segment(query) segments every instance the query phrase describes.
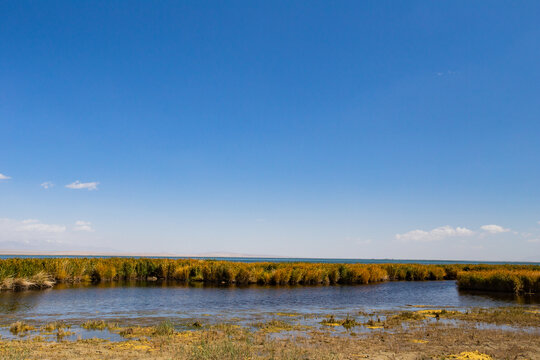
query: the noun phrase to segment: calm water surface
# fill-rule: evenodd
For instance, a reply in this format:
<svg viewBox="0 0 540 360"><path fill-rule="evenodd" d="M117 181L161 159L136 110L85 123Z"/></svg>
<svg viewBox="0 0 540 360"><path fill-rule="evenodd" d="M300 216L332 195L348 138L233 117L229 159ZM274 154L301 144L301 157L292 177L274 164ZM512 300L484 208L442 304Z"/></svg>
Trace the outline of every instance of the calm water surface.
<svg viewBox="0 0 540 360"><path fill-rule="evenodd" d="M348 259L338 258L312 258L260 257L230 257L200 256L192 257L160 256L145 256L145 258L188 259L215 260L238 262L294 262L321 263L349 263L372 264L397 263L401 264L405 263L414 264L488 264L499 265L503 264L530 265L540 265L540 262L522 262L490 261L439 260L419 259L356 259L352 258ZM110 256L88 255L0 255L0 259L21 258L109 258L113 257L128 258L140 258L137 256Z"/></svg>
<svg viewBox="0 0 540 360"><path fill-rule="evenodd" d="M59 320L110 319L150 319L163 318L184 319L203 318L213 321L232 319L246 319L278 312L291 312L303 314L326 314L355 313L362 311L408 309L412 305L465 308L539 304L537 298L519 298L459 292L454 281L427 281L423 282L391 282L368 285L345 286L251 287L197 287L166 283L114 283L84 286L57 286L49 290L15 292L5 291L0 293L0 323L6 324L18 320L30 320L42 322Z"/></svg>

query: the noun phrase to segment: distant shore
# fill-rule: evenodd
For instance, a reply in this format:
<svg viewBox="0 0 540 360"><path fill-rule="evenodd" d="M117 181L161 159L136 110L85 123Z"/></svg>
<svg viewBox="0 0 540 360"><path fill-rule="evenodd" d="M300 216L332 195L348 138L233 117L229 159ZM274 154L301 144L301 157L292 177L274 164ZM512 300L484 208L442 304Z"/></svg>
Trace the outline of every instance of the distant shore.
<svg viewBox="0 0 540 360"><path fill-rule="evenodd" d="M59 258L64 257L93 257L148 258L183 259L212 259L230 261L247 261L249 262L258 261L308 262L313 263L349 263L372 264L396 263L443 264L489 264L500 265L504 264L521 265L540 265L539 261L521 261L458 259L416 259L394 258L333 258L311 257L298 257L274 255L265 255L234 253L220 252L216 252L188 254L159 252L155 253L147 252L134 252L80 251L44 251L22 250L0 250L0 259L11 257L55 257Z"/></svg>

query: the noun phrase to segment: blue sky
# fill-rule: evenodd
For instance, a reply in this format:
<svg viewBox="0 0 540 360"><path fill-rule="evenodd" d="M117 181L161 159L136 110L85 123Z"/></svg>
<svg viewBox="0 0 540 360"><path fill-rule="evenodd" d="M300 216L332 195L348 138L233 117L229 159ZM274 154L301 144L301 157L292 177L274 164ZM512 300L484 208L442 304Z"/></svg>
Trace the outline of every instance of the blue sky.
<svg viewBox="0 0 540 360"><path fill-rule="evenodd" d="M540 260L540 50L539 3L535 1L509 2L328 1L56 2L1 1L0 6L0 208L0 249L85 250L194 254L210 252L315 257L469 259L490 260Z"/></svg>

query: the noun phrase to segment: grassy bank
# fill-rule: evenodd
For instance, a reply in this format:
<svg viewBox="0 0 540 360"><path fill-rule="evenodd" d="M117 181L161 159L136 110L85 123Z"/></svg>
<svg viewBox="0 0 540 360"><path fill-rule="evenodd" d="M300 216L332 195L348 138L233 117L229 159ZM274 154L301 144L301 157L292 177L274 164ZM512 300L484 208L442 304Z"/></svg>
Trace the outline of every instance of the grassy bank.
<svg viewBox="0 0 540 360"><path fill-rule="evenodd" d="M52 286L56 282L91 282L126 280L155 280L160 279L187 282L200 282L218 284L232 284L245 285L250 284L273 285L306 285L365 284L385 281L404 280L412 281L435 280L454 280L459 278L460 284L466 284L466 274L517 273L540 274L540 265L465 265L461 264L443 265L403 264L339 264L317 263L286 263L266 262L248 263L210 260L147 258L12 258L0 260L0 288L10 289ZM530 292L538 291L538 275L533 286L524 286L519 288ZM504 287L496 288L501 291L516 291L515 286L508 290Z"/></svg>

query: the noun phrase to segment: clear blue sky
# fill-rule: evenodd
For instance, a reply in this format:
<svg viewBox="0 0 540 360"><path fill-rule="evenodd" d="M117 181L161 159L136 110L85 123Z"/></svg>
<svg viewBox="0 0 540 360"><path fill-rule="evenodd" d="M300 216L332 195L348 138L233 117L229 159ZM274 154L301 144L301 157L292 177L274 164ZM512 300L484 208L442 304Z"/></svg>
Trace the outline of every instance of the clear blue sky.
<svg viewBox="0 0 540 360"><path fill-rule="evenodd" d="M540 260L540 3L536 1L505 2L435 1L152 1L46 1L0 1L0 249L102 249L193 254L212 252L318 257Z"/></svg>

